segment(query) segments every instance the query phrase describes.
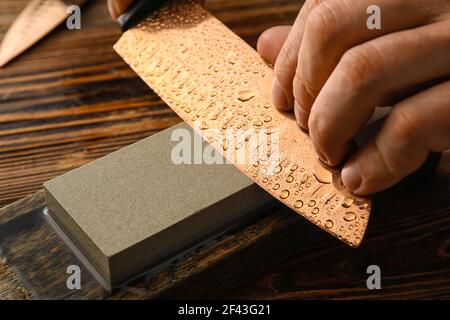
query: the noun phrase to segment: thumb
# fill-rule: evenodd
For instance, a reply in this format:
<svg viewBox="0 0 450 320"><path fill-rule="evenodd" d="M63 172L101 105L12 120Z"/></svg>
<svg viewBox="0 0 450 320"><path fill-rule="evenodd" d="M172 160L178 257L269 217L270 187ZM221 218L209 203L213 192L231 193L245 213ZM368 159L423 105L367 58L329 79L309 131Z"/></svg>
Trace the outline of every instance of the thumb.
<svg viewBox="0 0 450 320"><path fill-rule="evenodd" d="M257 44L257 50L264 59L271 64L275 64L276 60L287 37L291 29L291 26L277 26L266 30L259 36Z"/></svg>

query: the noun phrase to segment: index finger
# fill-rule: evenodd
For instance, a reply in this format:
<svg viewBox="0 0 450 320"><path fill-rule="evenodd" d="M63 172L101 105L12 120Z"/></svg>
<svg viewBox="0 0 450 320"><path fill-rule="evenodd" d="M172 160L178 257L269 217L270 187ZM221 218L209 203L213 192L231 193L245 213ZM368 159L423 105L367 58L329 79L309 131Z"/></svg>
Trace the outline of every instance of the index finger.
<svg viewBox="0 0 450 320"><path fill-rule="evenodd" d="M277 59L274 67L275 75L272 91L272 103L278 108L284 110L288 110L293 108L294 99L293 94L293 81L297 67L298 55L302 40L306 19L311 11L317 6L326 0L306 0L280 52Z"/></svg>

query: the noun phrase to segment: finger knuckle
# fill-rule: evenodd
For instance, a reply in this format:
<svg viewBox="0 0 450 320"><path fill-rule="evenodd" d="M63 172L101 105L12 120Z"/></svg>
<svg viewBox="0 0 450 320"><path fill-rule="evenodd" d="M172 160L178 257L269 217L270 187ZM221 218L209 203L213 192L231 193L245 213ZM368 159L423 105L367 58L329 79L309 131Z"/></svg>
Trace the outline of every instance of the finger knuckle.
<svg viewBox="0 0 450 320"><path fill-rule="evenodd" d="M362 46L355 47L345 52L338 65L344 76L354 85L366 85L371 84L375 80L380 67L380 54L372 45L364 45Z"/></svg>
<svg viewBox="0 0 450 320"><path fill-rule="evenodd" d="M286 71L292 64L292 62L297 60L298 52L298 51L294 46L291 41L287 40L282 47L278 57L277 58L274 68L276 73L277 72Z"/></svg>
<svg viewBox="0 0 450 320"><path fill-rule="evenodd" d="M304 5L305 5L308 10L308 11L312 11L315 7L323 3L326 0L306 0Z"/></svg>
<svg viewBox="0 0 450 320"><path fill-rule="evenodd" d="M400 154L396 148L383 142L376 138L374 144L378 154L379 160L384 168L384 173L388 176L393 180L397 180L403 177L405 172L404 160L404 156Z"/></svg>
<svg viewBox="0 0 450 320"><path fill-rule="evenodd" d="M419 136L420 136L420 128L421 120L416 117L413 113L409 112L403 108L394 108L390 116L392 125L393 135L398 142L403 145L416 144Z"/></svg>
<svg viewBox="0 0 450 320"><path fill-rule="evenodd" d="M326 0L306 0L303 5L301 9L297 18L297 20L300 19L301 21L306 22L307 19L310 12L317 6L321 4L321 3Z"/></svg>
<svg viewBox="0 0 450 320"><path fill-rule="evenodd" d="M382 138L378 135L375 139L375 145L382 162L384 165L387 173L393 178L401 178L408 173L410 169L408 164L411 163L411 150L415 149L422 143L419 139L420 135L420 119L405 110L401 108L394 108L389 117L387 125L390 129L389 140L386 135Z"/></svg>
<svg viewBox="0 0 450 320"><path fill-rule="evenodd" d="M292 68L289 63L285 60L282 60L278 59L274 69L274 72L275 76L282 86L287 89L292 87L293 78L292 72Z"/></svg>
<svg viewBox="0 0 450 320"><path fill-rule="evenodd" d="M334 33L337 28L338 24L335 14L328 4L323 3L313 8L306 20L306 25L305 30L312 33L312 34L316 35L322 39L331 37Z"/></svg>
<svg viewBox="0 0 450 320"><path fill-rule="evenodd" d="M294 77L293 84L293 94L295 99L305 111L309 111L311 102L317 97L318 93L307 79L309 78L303 75L303 73L298 69Z"/></svg>

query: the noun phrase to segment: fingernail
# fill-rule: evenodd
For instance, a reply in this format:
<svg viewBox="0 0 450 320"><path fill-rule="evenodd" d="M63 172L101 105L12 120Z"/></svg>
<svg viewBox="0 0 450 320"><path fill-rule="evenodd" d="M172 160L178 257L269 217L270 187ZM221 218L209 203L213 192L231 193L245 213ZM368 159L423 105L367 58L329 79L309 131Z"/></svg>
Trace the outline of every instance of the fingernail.
<svg viewBox="0 0 450 320"><path fill-rule="evenodd" d="M286 96L281 85L278 80L275 77L272 84L272 101L275 106L276 107L282 109L287 109L288 107L288 101Z"/></svg>
<svg viewBox="0 0 450 320"><path fill-rule="evenodd" d="M359 192L357 192L362 182L362 178L360 172L359 167L356 162L353 161L348 164L346 164L342 170L341 174L342 180L344 184L348 189L357 194Z"/></svg>

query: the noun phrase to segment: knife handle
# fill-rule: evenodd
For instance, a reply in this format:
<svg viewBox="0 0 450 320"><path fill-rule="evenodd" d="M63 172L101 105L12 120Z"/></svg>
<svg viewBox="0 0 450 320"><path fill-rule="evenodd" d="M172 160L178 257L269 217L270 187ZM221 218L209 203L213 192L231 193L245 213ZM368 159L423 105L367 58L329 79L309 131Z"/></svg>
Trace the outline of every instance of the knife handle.
<svg viewBox="0 0 450 320"><path fill-rule="evenodd" d="M136 0L127 11L118 17L118 22L122 31L125 31L146 17L150 13L156 10L163 4L168 0Z"/></svg>

